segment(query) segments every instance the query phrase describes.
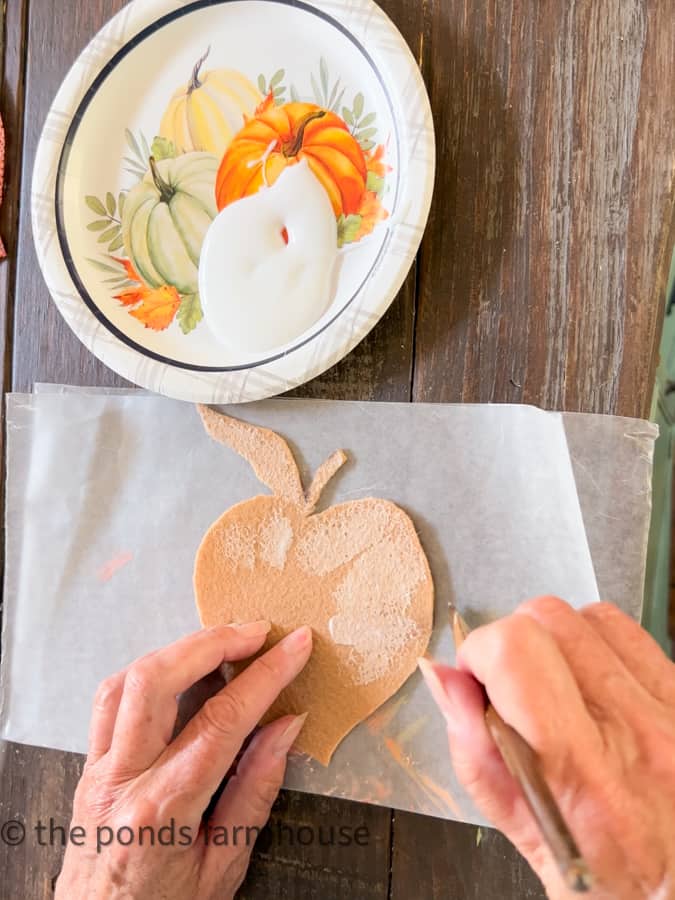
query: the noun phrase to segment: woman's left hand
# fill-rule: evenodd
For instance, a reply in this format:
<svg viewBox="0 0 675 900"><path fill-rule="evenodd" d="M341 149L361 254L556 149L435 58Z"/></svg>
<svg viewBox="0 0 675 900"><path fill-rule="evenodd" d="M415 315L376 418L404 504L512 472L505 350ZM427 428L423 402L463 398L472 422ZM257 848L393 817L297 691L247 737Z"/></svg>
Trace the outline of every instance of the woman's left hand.
<svg viewBox="0 0 675 900"><path fill-rule="evenodd" d="M261 649L270 626L266 621L243 625L221 626L196 633L137 661L101 684L94 705L87 762L75 796L71 834L78 837L69 843L56 889L55 900L144 900L148 898L222 900L232 897L244 878L255 838L266 822L284 777L287 755L304 722L304 716L282 718L260 729L245 751L206 825L202 821L203 814L252 730L282 690L296 677L308 660L312 646L311 630L306 627L295 630L254 662L205 704L173 741L178 696L225 661L244 660Z"/></svg>

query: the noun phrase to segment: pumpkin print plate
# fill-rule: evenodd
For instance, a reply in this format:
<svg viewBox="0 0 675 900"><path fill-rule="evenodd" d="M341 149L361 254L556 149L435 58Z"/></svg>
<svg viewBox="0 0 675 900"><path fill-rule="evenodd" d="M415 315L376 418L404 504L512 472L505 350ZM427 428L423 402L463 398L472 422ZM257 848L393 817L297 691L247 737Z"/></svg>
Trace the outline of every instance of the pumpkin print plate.
<svg viewBox="0 0 675 900"><path fill-rule="evenodd" d="M233 403L265 398L299 385L336 363L366 335L392 302L414 260L428 215L434 176L434 138L429 102L417 65L396 27L371 0L348 2L264 0L137 0L125 8L93 39L68 74L48 115L36 157L32 197L33 225L39 261L54 301L75 333L96 356L124 377L148 389L190 401ZM325 190L329 222L334 222L337 249L328 300L305 331L260 353L215 337L200 299L200 254L212 222L227 207L269 190L300 162ZM284 320L284 296L280 293L274 310ZM249 236L255 256L256 233Z"/></svg>

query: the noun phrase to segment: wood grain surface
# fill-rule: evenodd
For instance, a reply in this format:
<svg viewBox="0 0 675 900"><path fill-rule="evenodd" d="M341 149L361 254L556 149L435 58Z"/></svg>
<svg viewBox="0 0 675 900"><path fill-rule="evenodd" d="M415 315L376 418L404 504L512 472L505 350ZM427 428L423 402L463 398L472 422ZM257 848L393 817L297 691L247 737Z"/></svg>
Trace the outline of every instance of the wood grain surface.
<svg viewBox="0 0 675 900"><path fill-rule="evenodd" d="M382 6L400 28L420 64L429 89L437 131L438 169L432 214L417 263L386 317L346 360L297 392L301 396L371 400L531 402L545 407L640 415L648 410L655 365L668 254L675 238L673 185L675 133L671 94L675 41L670 5L656 0L421 0L387 0ZM122 5L122 0L71 0L56 10L51 0L9 0L3 14L2 112L9 134L8 191L0 226L11 260L0 266L0 330L6 388L27 391L36 380L113 386L125 383L85 351L57 313L42 280L33 247L29 211L30 180L40 129L58 84L86 42ZM522 859L498 833L379 808L284 792L274 818L296 826L335 822L369 828L368 848L258 847L241 897L333 900L348 895L360 898L484 900L540 900L543 889ZM0 819L67 821L81 757L5 743L0 750ZM0 847L0 898L51 898L62 848L37 848L28 842L21 848Z"/></svg>
<svg viewBox="0 0 675 900"><path fill-rule="evenodd" d="M471 2L440 0L430 5L431 24L423 63L436 123L439 164L432 215L420 256L414 387L414 400L458 402L528 402L548 408L647 416L651 397L669 255L673 242L673 154L675 127L665 80L673 73L675 37L670 4L632 0L591 0L561 3L518 0Z"/></svg>

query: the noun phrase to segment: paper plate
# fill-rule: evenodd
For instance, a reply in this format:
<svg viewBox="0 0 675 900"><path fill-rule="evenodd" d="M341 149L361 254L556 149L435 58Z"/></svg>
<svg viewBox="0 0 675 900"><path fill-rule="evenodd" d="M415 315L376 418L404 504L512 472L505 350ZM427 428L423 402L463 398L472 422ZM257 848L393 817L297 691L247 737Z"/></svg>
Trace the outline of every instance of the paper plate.
<svg viewBox="0 0 675 900"><path fill-rule="evenodd" d="M68 74L47 117L36 158L32 196L33 227L39 261L53 299L76 335L99 359L127 379L156 392L191 401L234 403L264 398L297 386L335 364L375 325L397 293L415 257L427 219L433 185L435 149L430 105L419 70L399 31L374 3L283 0L136 1L111 20L86 48ZM217 209L217 179L224 153L233 162L228 190L246 192L252 169L251 155L237 156L245 141L236 135L246 123L275 109L303 110L286 104L312 104L339 116L339 127L320 134L320 179L333 200L340 250L331 303L326 313L300 337L263 355L223 348L202 316L197 281L200 243ZM157 173L180 193L180 202L167 207L150 172L151 156ZM346 172L339 153L358 153L357 168ZM162 203L161 215L142 220Z"/></svg>

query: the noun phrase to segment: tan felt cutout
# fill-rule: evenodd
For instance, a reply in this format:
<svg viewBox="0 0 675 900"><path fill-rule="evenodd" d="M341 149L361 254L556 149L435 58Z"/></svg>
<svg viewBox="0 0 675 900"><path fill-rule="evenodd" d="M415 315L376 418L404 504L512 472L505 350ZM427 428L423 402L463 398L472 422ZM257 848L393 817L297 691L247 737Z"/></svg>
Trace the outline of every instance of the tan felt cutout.
<svg viewBox="0 0 675 900"><path fill-rule="evenodd" d="M221 415L204 406L198 407L208 433L246 458L273 494L255 497L229 508L208 530L197 552L194 577L197 606L203 626L268 618L273 626L264 650L301 624L311 625L315 650L301 675L280 695L263 722L288 714L310 713L295 746L327 766L340 740L400 688L416 667L416 659L425 652L431 633L433 616L433 584L429 566L413 524L405 512L388 500L369 498L343 503L313 515L323 487L347 459L343 451L336 451L320 466L306 495L291 450L279 434Z"/></svg>

